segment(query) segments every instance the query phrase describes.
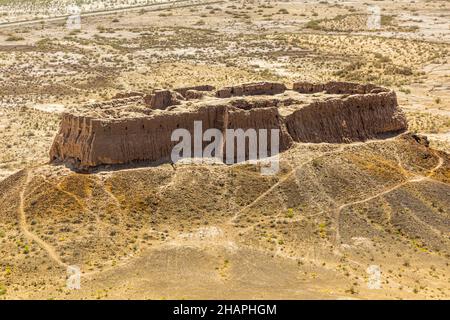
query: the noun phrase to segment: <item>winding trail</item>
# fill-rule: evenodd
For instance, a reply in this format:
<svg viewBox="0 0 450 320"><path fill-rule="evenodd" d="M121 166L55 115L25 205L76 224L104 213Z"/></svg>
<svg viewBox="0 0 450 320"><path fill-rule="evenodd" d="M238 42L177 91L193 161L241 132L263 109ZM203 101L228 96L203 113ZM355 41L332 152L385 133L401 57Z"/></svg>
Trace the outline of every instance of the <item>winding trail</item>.
<svg viewBox="0 0 450 320"><path fill-rule="evenodd" d="M105 192L105 193L111 200L118 210L119 214L118 213L118 217L120 224L120 225L124 225L125 223L124 215L122 210L122 206L119 200L109 188L105 183L105 181L101 180L99 181L95 181L95 182L99 187L100 185L101 190Z"/></svg>
<svg viewBox="0 0 450 320"><path fill-rule="evenodd" d="M345 203L334 209L335 213L334 217L336 230L335 243L339 244L341 238L340 235L339 225L340 213L346 208L359 204L365 203L390 193L410 183L421 182L427 180L432 180L433 182L442 183L442 182L432 179L431 178L437 170L441 168L444 163L444 159L436 153L433 154L438 158L438 163L425 176L417 175L413 175L406 180L386 189L385 189L378 193L363 199ZM350 145L345 145L336 150L326 152L316 157L314 157L293 168L289 173L256 198L249 204L240 209L228 222L228 224L232 224L244 213L267 196L279 186L295 175L297 170L310 163L325 156L341 152L347 148L352 146ZM398 158L398 165L405 176L411 174L403 166L400 158ZM240 233L244 233L254 228L259 222L249 226L242 230L241 228ZM327 210L323 210L316 214L308 216L310 217L322 214ZM289 219L291 223L297 221Z"/></svg>
<svg viewBox="0 0 450 320"><path fill-rule="evenodd" d="M29 230L27 223L25 206L26 192L29 191L29 185L34 176L30 169L25 169L26 178L19 195L18 218L21 231L27 238L37 243L41 248L45 250L49 257L57 264L61 267L68 268L67 264L63 262L55 250L51 245ZM421 182L427 180L434 180L431 178L437 170L438 170L444 165L444 159L436 153L433 154L438 158L437 164L425 175L412 175L407 178L407 169L405 171L400 161L399 165L404 171L407 180L401 182L366 198L359 200L345 203L334 209L336 213L335 220L339 222L340 213L345 209L354 205L365 203L394 191L410 183ZM326 156L342 152L346 149L352 147L352 145L345 145L333 150L321 153L307 160L295 167L277 182L257 197L250 203L239 210L227 223L233 224L241 215L258 203L263 199L271 194L274 190L296 174L299 169L311 163L316 160ZM44 177L44 181L52 185L59 190L70 196L74 197L77 202L83 206L83 201L76 195L65 190L58 186L56 186ZM107 187L103 184L103 189L111 198L112 202L120 208L120 203L113 193L109 191ZM340 241L339 224L336 224L336 242L338 245ZM83 277L95 275L104 271L91 272L83 274ZM350 260L351 263L362 266L364 266L358 262ZM278 249L276 255L283 255ZM92 209L87 208L88 211Z"/></svg>
<svg viewBox="0 0 450 320"><path fill-rule="evenodd" d="M343 209L350 207L354 205L365 203L377 198L383 196L396 190L410 183L420 182L425 180L431 177L437 170L441 168L445 160L440 156L438 154L434 153L435 156L438 157L438 162L435 167L432 168L426 176L415 175L412 177L404 181L382 191L376 194L360 200L350 202L343 204L336 209L335 216L335 220L336 236L335 243L339 244L341 237L340 238L339 224L340 214Z"/></svg>
<svg viewBox="0 0 450 320"><path fill-rule="evenodd" d="M19 225L20 229L25 236L30 240L36 242L41 248L45 250L50 258L60 266L66 268L69 266L62 261L59 256L51 245L46 242L30 231L28 229L25 210L25 193L27 188L33 177L29 170L30 169L26 169L26 180L19 195L19 200L18 215Z"/></svg>
<svg viewBox="0 0 450 320"><path fill-rule="evenodd" d="M347 146L343 146L335 150L326 152L316 157L314 157L306 161L295 167L281 179L277 183L273 184L270 188L261 194L253 201L249 204L245 206L240 210L232 217L228 223L234 223L241 215L260 201L268 195L279 186L295 175L297 170L310 163L325 156L333 154L342 152Z"/></svg>
<svg viewBox="0 0 450 320"><path fill-rule="evenodd" d="M258 196L254 201L240 209L228 222L228 224L234 223L236 219L246 211L268 195L280 185L285 182L295 174L297 170L310 163L316 160L326 156L342 152L347 149L360 145L376 144L381 140L369 140L371 141L360 142L356 142L342 145L338 148L332 151L328 151L323 153L316 157L314 157L306 161L295 167L285 176L267 190ZM391 137L393 138L388 138L381 141L387 141L396 139L396 137Z"/></svg>
<svg viewBox="0 0 450 320"><path fill-rule="evenodd" d="M41 175L41 178L49 185L55 189L71 197L75 200L82 210L86 212L91 216L95 217L98 226L97 231L100 237L110 238L106 236L101 236L100 233L107 234L105 230L106 230L105 224L102 220L98 211L99 210L93 210L90 206L92 198L92 194L90 194L88 200L83 200L77 195L71 192L64 189L61 185L62 181L58 184L56 184L47 179L44 175ZM102 190L107 193L105 189L101 186ZM122 224L121 216L118 217ZM93 182L98 183L99 182Z"/></svg>

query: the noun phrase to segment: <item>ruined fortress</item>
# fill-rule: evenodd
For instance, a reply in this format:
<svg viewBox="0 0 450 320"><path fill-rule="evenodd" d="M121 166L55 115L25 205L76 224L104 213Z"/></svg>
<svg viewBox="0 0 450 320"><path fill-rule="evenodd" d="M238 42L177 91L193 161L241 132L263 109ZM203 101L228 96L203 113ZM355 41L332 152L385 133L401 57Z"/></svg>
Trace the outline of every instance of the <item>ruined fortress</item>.
<svg viewBox="0 0 450 320"><path fill-rule="evenodd" d="M280 151L287 150L293 143L345 143L385 137L405 131L408 127L405 117L399 108L395 92L378 86L341 82L331 82L323 84L300 82L289 88L280 83L261 82L228 87L217 89L209 85L167 90L155 90L149 93L131 92L120 94L110 101L85 105L63 115L59 132L56 136L50 151L51 161L62 161L76 169L85 170L101 165L126 164L136 162L159 162L170 161L171 149L178 143L171 141L171 134L175 129L182 128L193 131L194 121L202 121L203 130L214 128L222 130L231 129L279 129L281 133L280 140Z"/></svg>

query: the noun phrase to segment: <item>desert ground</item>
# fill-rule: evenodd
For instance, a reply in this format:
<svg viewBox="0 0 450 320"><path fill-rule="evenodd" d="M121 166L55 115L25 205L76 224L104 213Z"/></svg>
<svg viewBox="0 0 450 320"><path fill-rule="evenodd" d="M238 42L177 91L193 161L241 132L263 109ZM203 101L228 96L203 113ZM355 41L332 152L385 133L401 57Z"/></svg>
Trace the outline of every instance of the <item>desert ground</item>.
<svg viewBox="0 0 450 320"><path fill-rule="evenodd" d="M34 5L16 16L5 14L16 5L13 1L0 1L0 299L176 299L219 298L326 299L448 299L450 295L449 243L450 214L450 2L433 0L397 1L197 1L161 7L149 7L81 17L81 29L68 29L65 20L13 24L21 21L49 17L48 1L23 1ZM253 165L161 165L79 174L64 166L49 164L49 149L58 130L61 114L85 103L112 99L117 93L210 84L218 87L254 81L276 81L291 84L297 81L325 82L331 80L373 83L395 90L409 124L409 133L388 139L346 144L299 144L282 154L281 171L274 177L262 177ZM83 273L80 291L66 289L66 270L69 265L78 265ZM370 265L379 265L382 272L382 289L367 289L367 270ZM370 5L381 9L381 28L374 30L367 26Z"/></svg>

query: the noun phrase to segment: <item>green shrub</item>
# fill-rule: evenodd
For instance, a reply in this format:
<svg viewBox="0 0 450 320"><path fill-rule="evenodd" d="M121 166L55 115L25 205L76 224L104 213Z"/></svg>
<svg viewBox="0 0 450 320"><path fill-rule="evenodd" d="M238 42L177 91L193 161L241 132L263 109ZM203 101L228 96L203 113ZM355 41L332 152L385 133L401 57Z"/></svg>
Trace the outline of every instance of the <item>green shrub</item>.
<svg viewBox="0 0 450 320"><path fill-rule="evenodd" d="M12 42L15 41L21 41L26 40L22 37L13 35L11 35L5 40L8 41Z"/></svg>
<svg viewBox="0 0 450 320"><path fill-rule="evenodd" d="M310 20L305 26L305 28L310 29L316 30L320 30L321 29L320 22L319 20Z"/></svg>
<svg viewBox="0 0 450 320"><path fill-rule="evenodd" d="M5 286L1 284L0 285L0 296L3 295L5 295L7 291Z"/></svg>

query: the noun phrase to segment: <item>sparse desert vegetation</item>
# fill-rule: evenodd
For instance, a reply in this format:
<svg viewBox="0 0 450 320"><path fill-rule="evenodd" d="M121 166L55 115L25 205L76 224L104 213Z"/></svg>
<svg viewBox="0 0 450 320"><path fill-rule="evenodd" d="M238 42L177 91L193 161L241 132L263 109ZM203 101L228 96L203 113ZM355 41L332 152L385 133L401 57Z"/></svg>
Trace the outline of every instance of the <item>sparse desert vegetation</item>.
<svg viewBox="0 0 450 320"><path fill-rule="evenodd" d="M258 298L416 298L449 299L449 279L450 137L450 2L435 0L404 2L386 0L347 4L333 1L215 1L160 8L145 6L153 1L79 1L85 12L143 5L136 10L81 17L81 30L68 29L64 19L19 25L16 21L45 18L66 13L67 1L0 1L0 298L65 299L69 298L110 299L127 297L143 299L182 298L255 298L252 292L262 292ZM263 177L253 165L170 165L102 171L81 175L62 165L49 165L49 151L63 112L77 109L80 105L107 100L122 92L147 92L156 88L175 88L207 84L219 87L247 82L276 81L290 85L298 81L323 82L336 80L378 84L396 91L400 106L406 115L411 133L390 139L354 144L298 144L281 156L281 170L277 176ZM66 265L79 265L83 273L81 291L66 289ZM382 290L367 289L367 266L378 265L382 268ZM380 29L368 28L368 4L381 7Z"/></svg>

